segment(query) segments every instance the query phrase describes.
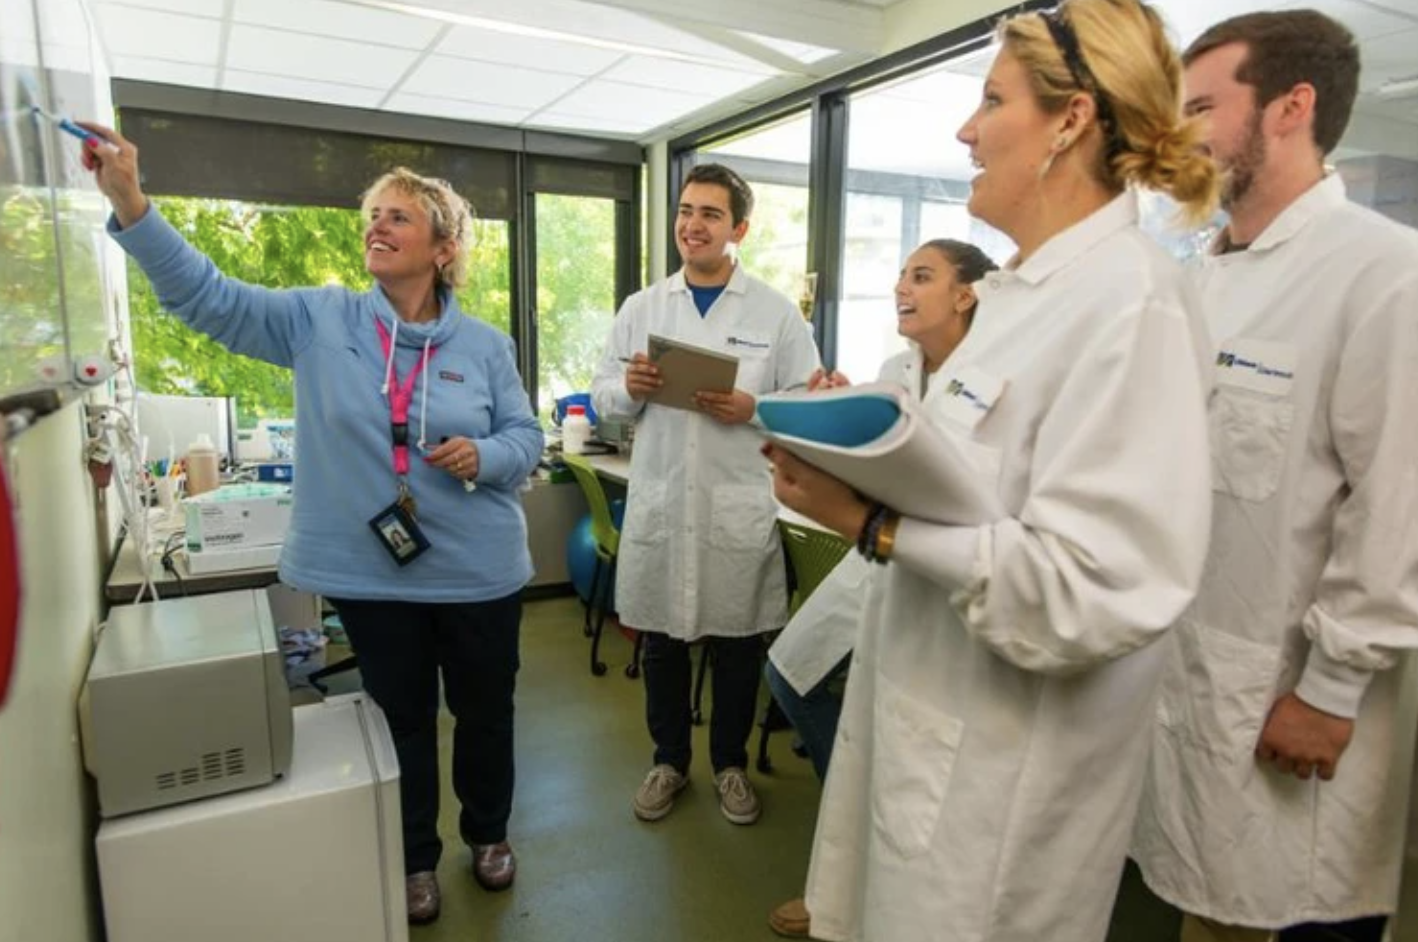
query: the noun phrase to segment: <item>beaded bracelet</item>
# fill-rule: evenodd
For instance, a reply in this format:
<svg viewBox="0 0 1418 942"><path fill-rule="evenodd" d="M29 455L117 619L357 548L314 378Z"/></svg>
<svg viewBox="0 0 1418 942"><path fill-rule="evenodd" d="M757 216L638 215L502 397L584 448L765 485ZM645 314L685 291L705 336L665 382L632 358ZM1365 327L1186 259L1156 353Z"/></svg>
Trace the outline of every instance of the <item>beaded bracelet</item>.
<svg viewBox="0 0 1418 942"><path fill-rule="evenodd" d="M878 502L873 504L868 512L868 516L858 536L856 547L859 553L869 561L877 561L877 549L882 528L893 514L885 505Z"/></svg>

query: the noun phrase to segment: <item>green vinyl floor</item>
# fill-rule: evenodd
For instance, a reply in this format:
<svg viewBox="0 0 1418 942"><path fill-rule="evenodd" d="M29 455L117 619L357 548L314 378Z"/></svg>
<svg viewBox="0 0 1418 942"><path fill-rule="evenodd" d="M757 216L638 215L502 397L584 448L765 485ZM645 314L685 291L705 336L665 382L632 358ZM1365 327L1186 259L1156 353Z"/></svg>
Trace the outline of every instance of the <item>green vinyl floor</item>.
<svg viewBox="0 0 1418 942"><path fill-rule="evenodd" d="M443 893L443 913L433 925L410 928L411 942L766 942L775 938L765 921L771 907L802 892L820 789L809 763L791 752L791 730L770 736L773 774L749 771L764 805L761 820L748 827L732 825L719 813L707 755L707 724L696 729L691 782L668 817L652 825L637 821L631 811L631 799L651 761L651 744L645 728L642 683L622 674L632 654L631 642L608 628L601 652L610 670L600 678L589 672L589 642L581 632L582 608L573 596L529 602L524 612L517 708L517 786L509 837L520 859L517 881L508 892L484 892L471 878L468 852L457 837L457 806L448 781L451 717L443 716L441 741L444 788L440 824L446 850L438 871ZM1126 877L1108 942L1175 942L1176 915L1148 895L1131 871ZM358 685L357 673L330 679L333 694Z"/></svg>

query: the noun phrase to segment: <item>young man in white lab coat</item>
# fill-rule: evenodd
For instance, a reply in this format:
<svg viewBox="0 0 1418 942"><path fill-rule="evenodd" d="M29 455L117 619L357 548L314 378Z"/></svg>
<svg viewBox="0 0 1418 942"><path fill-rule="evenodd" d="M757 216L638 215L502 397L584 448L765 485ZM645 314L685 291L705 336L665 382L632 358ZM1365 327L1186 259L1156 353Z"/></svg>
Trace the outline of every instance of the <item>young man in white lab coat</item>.
<svg viewBox="0 0 1418 942"><path fill-rule="evenodd" d="M686 784L691 759L690 642L707 638L713 673L710 755L722 813L735 824L752 824L760 814L760 802L746 775L748 739L752 731L764 647L761 636L786 622L785 568L776 523L777 510L758 435L750 428L759 395L805 384L820 362L809 328L792 300L743 271L733 251L748 232L753 196L747 184L729 168L709 163L691 170L681 191L674 234L683 269L627 299L618 315L592 387L598 413L634 418L636 425L628 496L617 565L616 595L621 623L645 632L644 659L648 727L655 745L653 767L633 798L633 813L645 822L663 819ZM646 402L662 380L645 353L650 333L722 351L739 359L732 393L700 392L694 412Z"/></svg>
<svg viewBox="0 0 1418 942"><path fill-rule="evenodd" d="M1418 439L1411 424L1418 411L1418 234L1347 201L1342 180L1322 165L1344 131L1358 84L1359 52L1348 30L1317 12L1298 10L1240 16L1211 28L1186 52L1186 109L1210 117L1209 149L1230 175L1224 201L1231 218L1198 276L1216 350L1216 389L1210 407L1214 508L1210 556L1200 593L1173 633L1174 658L1160 704L1155 746L1133 851L1151 888L1187 913L1182 939L1264 940L1296 924L1380 917L1395 910L1414 738L1413 697L1404 695L1406 652L1418 646ZM1353 937L1380 938L1382 919L1342 930Z"/></svg>

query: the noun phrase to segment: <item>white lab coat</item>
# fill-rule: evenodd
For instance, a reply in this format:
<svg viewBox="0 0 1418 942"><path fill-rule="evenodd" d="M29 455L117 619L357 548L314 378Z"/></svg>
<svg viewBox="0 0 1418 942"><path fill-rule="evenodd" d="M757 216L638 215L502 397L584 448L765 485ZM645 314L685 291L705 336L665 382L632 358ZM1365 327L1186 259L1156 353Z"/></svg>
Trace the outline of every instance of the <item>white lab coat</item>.
<svg viewBox="0 0 1418 942"><path fill-rule="evenodd" d="M616 600L621 621L630 627L663 632L686 642L703 636L742 637L777 629L786 622L786 581L768 465L759 452L763 438L749 425L725 426L702 414L633 401L625 390L625 358L646 350L650 332L739 357L736 387L756 396L805 383L820 361L809 326L790 299L738 268L706 316L701 317L680 272L629 297L618 314L591 389L598 414L636 419L635 442L617 566Z"/></svg>
<svg viewBox="0 0 1418 942"><path fill-rule="evenodd" d="M1198 274L1216 348L1216 390L1210 410L1215 498L1212 546L1202 587L1171 638L1175 653L1159 707L1156 743L1133 851L1151 888L1184 910L1232 924L1271 928L1312 920L1331 921L1394 911L1415 732L1412 696L1404 696L1400 653L1418 647L1418 274L1418 234L1347 201L1341 179L1331 175L1284 210L1246 251L1211 258ZM1253 757L1261 729L1273 700L1292 689L1303 701L1337 715L1357 717L1353 738L1332 782L1300 781Z"/></svg>
<svg viewBox="0 0 1418 942"><path fill-rule="evenodd" d="M1104 938L1140 791L1165 646L1152 644L1189 602L1202 573L1210 506L1205 407L1206 336L1182 270L1137 229L1137 197L1129 192L1051 240L1015 271L993 273L976 285L981 301L971 330L946 363L923 408L977 458L977 467L996 487L1009 516L986 527L947 527L908 518L900 522L894 558L872 581L817 826L806 899L815 938L888 942L1095 942Z"/></svg>
<svg viewBox="0 0 1418 942"><path fill-rule="evenodd" d="M799 695L806 695L853 650L862 613L867 578L875 567L858 553L849 552L794 614L769 650L769 657L779 673ZM918 403L922 395L923 358L919 347L913 346L883 362L878 377L878 382L893 382L905 388Z"/></svg>

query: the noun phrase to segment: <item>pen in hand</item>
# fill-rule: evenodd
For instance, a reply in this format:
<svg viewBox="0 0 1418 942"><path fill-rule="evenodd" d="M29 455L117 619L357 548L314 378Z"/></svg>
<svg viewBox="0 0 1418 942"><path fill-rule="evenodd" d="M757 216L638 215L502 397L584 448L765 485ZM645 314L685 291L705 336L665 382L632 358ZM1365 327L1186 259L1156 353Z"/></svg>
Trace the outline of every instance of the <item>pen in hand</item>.
<svg viewBox="0 0 1418 942"><path fill-rule="evenodd" d="M468 479L461 480L463 488L467 493L471 493L475 491L477 486L474 480ZM449 440L449 436L440 436L439 444L446 444Z"/></svg>

